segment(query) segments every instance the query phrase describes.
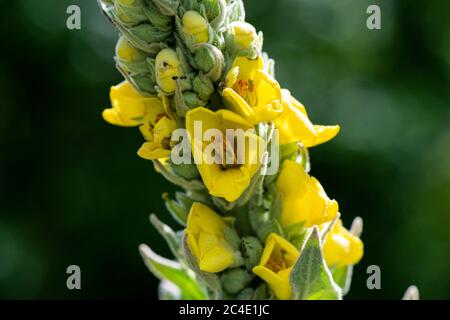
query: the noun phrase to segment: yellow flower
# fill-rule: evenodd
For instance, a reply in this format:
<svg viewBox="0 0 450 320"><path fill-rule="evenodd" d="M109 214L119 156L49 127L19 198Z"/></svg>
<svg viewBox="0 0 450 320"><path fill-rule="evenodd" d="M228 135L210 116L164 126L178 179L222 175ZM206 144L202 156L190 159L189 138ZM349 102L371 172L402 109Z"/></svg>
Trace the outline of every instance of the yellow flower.
<svg viewBox="0 0 450 320"><path fill-rule="evenodd" d="M160 89L167 93L171 93L175 91L176 85L176 79L182 75L181 67L181 63L177 54L174 50L167 48L160 51L156 57L155 63L156 73L156 77L157 83Z"/></svg>
<svg viewBox="0 0 450 320"><path fill-rule="evenodd" d="M233 65L226 78L226 87L223 91L223 96L226 107L231 110L239 114L253 124L266 121L270 121L280 116L283 110L281 90L277 81L264 71L264 64L262 59L259 55L257 59L253 60L243 57L236 58Z"/></svg>
<svg viewBox="0 0 450 320"><path fill-rule="evenodd" d="M130 127L141 125L144 121L144 118L148 110L152 109L160 104L160 98L152 96L146 97L137 92L129 82L125 81L118 85L111 87L110 96L112 107L103 111L102 115L105 121L111 124L119 126Z"/></svg>
<svg viewBox="0 0 450 320"><path fill-rule="evenodd" d="M182 20L183 26L183 32L191 36L194 41L193 44L200 43L204 43L208 42L209 36L208 24L205 18L196 11L191 10L186 12L183 16Z"/></svg>
<svg viewBox="0 0 450 320"><path fill-rule="evenodd" d="M258 36L254 27L254 26L248 23L240 21L235 21L230 24L231 31L234 36L234 40L236 45L241 48L244 49L250 48L253 43L257 40Z"/></svg>
<svg viewBox="0 0 450 320"><path fill-rule="evenodd" d="M305 108L301 103L292 96L288 90L282 89L283 105L283 112L281 116L275 119L275 125L279 130L280 144L286 144L296 142L301 142L306 147L312 147L327 142L336 136L341 128L337 125L333 126L313 125L309 119Z"/></svg>
<svg viewBox="0 0 450 320"><path fill-rule="evenodd" d="M186 128L188 131L194 159L203 181L211 195L224 198L230 202L237 200L247 188L250 183L251 178L255 175L260 165L260 156L262 140L255 134L247 130L254 127L243 118L232 112L224 109L214 112L203 107L199 107L189 111L186 115ZM227 137L226 129L242 129L244 133L241 138L245 141L245 146L234 141L230 141L231 138ZM215 141L214 137L210 140L204 137L205 132L211 129L218 130L221 135L221 141ZM218 154L212 154L209 150L211 146L215 146L222 151ZM201 130L194 128L201 123ZM222 143L218 146L214 143ZM241 150L235 150L238 146ZM238 159L236 155L241 155ZM256 149L252 146L258 146ZM230 159L234 161L225 161Z"/></svg>
<svg viewBox="0 0 450 320"><path fill-rule="evenodd" d="M235 260L234 251L224 238L223 229L228 226L222 217L208 207L200 203L193 203L188 218L186 230L187 243L192 253L197 260L200 270L213 273L221 272L233 264Z"/></svg>
<svg viewBox="0 0 450 320"><path fill-rule="evenodd" d="M269 286L277 298L281 300L286 300L290 298L292 293L289 281L289 278L292 268L299 256L299 253L293 245L283 238L272 232L268 237L261 258L259 265L253 268L253 272L265 281Z"/></svg>
<svg viewBox="0 0 450 320"><path fill-rule="evenodd" d="M326 236L324 241L323 252L326 263L330 266L339 267L357 264L361 259L363 255L363 242L356 236L350 232L342 225L342 221L338 220Z"/></svg>
<svg viewBox="0 0 450 320"><path fill-rule="evenodd" d="M318 225L332 220L336 215L338 211L338 203L334 200L330 200L318 180L308 175L302 165L290 160L284 160L280 174L276 183L276 190L281 198L281 212L280 221L283 226L304 222L305 227L310 227L314 225Z"/></svg>
<svg viewBox="0 0 450 320"><path fill-rule="evenodd" d="M154 105L148 111L145 116L143 123L139 128L140 131L146 140L147 142L144 143L138 151L138 155L144 159L151 160L168 157L171 152L171 134L176 128L176 122L168 115L167 110L164 106L163 102L158 98L159 103ZM168 103L166 99L164 103Z"/></svg>

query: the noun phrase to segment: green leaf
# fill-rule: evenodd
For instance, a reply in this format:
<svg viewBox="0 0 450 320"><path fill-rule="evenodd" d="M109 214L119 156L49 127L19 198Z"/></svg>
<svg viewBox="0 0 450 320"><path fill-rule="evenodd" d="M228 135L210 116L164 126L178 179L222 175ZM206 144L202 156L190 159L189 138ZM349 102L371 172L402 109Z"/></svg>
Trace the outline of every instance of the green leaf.
<svg viewBox="0 0 450 320"><path fill-rule="evenodd" d="M334 282L330 272L327 267L323 258L318 228L315 226L313 229L311 234L306 241L300 256L293 268L290 277L290 282L293 293L293 299L298 300L338 300L342 299L341 289Z"/></svg>
<svg viewBox="0 0 450 320"><path fill-rule="evenodd" d="M184 258L181 246L181 238L176 234L174 230L167 225L160 221L155 214L150 214L150 221L155 228L165 240L174 256L180 261L184 260Z"/></svg>
<svg viewBox="0 0 450 320"><path fill-rule="evenodd" d="M186 258L186 262L189 268L193 270L197 277L199 281L203 282L208 289L210 297L215 300L219 300L224 298L224 293L221 284L220 278L216 274L202 271L199 268L196 259L193 255L187 243L187 238L185 235L182 242L183 244L184 255Z"/></svg>
<svg viewBox="0 0 450 320"><path fill-rule="evenodd" d="M183 298L187 300L202 300L207 298L205 294L194 279L185 268L184 268L177 262L161 257L154 252L146 245L143 244L139 246L139 250L146 265L155 276L161 280L167 280L171 282L179 288L180 288Z"/></svg>

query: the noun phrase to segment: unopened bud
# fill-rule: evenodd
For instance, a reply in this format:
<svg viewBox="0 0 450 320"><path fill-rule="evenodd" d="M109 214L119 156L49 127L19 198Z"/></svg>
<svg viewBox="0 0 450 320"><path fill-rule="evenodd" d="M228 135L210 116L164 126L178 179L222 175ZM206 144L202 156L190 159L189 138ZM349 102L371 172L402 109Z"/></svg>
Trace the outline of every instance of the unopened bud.
<svg viewBox="0 0 450 320"><path fill-rule="evenodd" d="M198 95L200 99L205 100L209 100L214 91L214 86L211 80L203 74L200 74L194 78L193 83L193 89Z"/></svg>
<svg viewBox="0 0 450 320"><path fill-rule="evenodd" d="M169 16L174 16L177 14L180 0L151 0L160 10L164 15Z"/></svg>
<svg viewBox="0 0 450 320"><path fill-rule="evenodd" d="M144 52L133 47L127 40L124 36L121 36L118 41L116 47L116 62L121 64L122 69L128 72L135 73L139 73L144 72L149 70L145 61L148 55Z"/></svg>
<svg viewBox="0 0 450 320"><path fill-rule="evenodd" d="M162 42L168 38L172 33L171 31L163 31L159 30L155 27L148 23L143 23L139 25L128 29L131 34L138 39L147 43L148 44Z"/></svg>
<svg viewBox="0 0 450 320"><path fill-rule="evenodd" d="M208 23L205 18L196 11L192 10L186 12L183 16L182 21L183 27L183 31L185 35L189 36L191 40L191 44L204 43L208 42L209 36L209 27Z"/></svg>
<svg viewBox="0 0 450 320"><path fill-rule="evenodd" d="M230 24L231 30L234 36L235 45L242 49L247 49L251 47L258 38L257 32L253 25L245 22L237 21Z"/></svg>
<svg viewBox="0 0 450 320"><path fill-rule="evenodd" d="M224 57L222 52L218 48L213 45L209 44L200 44L192 46L195 51L195 61L197 65L198 69L205 73L207 77L211 79L213 82L217 81L221 78L224 66Z"/></svg>
<svg viewBox="0 0 450 320"><path fill-rule="evenodd" d="M183 92L183 100L186 106L190 109L192 109L198 107L205 106L207 103L207 101L200 99L198 95L195 92L189 91L185 92Z"/></svg>
<svg viewBox="0 0 450 320"><path fill-rule="evenodd" d="M247 237L243 237L241 243L241 249L244 260L245 266L247 270L251 270L254 266L258 265L259 262L263 251L263 247L261 243L258 239L254 237L249 236Z"/></svg>
<svg viewBox="0 0 450 320"><path fill-rule="evenodd" d="M115 0L114 4L115 12L117 17L123 24L132 25L138 25L139 23L146 22L147 18L144 12L145 5L143 0Z"/></svg>
<svg viewBox="0 0 450 320"><path fill-rule="evenodd" d="M224 272L220 277L223 289L230 294L236 294L246 288L254 278L254 275L244 269L240 268L233 268L235 269L230 269Z"/></svg>
<svg viewBox="0 0 450 320"><path fill-rule="evenodd" d="M171 22L173 21L173 18L169 16L163 14L160 10L153 2L154 1L147 1L147 6L148 6L144 11L144 12L151 24L160 30L164 31L168 31L172 30Z"/></svg>
<svg viewBox="0 0 450 320"><path fill-rule="evenodd" d="M156 80L158 85L160 89L167 93L173 93L176 88L176 81L181 75L181 69L180 60L177 54L174 50L168 48L160 51L156 57L155 65L156 71Z"/></svg>

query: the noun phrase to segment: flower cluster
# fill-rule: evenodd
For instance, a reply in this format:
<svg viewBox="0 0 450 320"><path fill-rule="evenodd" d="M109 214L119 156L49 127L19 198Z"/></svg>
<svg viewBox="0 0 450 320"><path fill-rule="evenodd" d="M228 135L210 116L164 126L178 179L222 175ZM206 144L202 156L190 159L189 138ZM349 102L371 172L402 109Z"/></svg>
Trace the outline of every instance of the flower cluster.
<svg viewBox="0 0 450 320"><path fill-rule="evenodd" d="M339 132L339 126L315 125L309 118L305 107L277 82L274 75L274 62L262 51L263 37L246 21L242 0L100 0L101 8L121 34L117 43L115 61L125 80L110 89L111 107L103 111L103 119L114 125L139 128L144 141L137 153L141 158L152 161L156 170L167 179L183 189L172 198L167 194L162 195L168 210L184 229L177 233L153 215L150 220L167 242L177 261L163 258L144 245L140 248L144 259L151 271L161 280L160 297L166 299L339 299L348 291L352 268L363 256L363 244L359 238L362 228L361 218L356 218L350 231L343 227L337 201L330 198L318 180L311 175L308 149L333 139ZM181 149L190 163L174 160ZM268 172L268 166L275 163L280 170ZM240 131L242 135L230 137L229 130ZM220 136L207 134L211 128L224 135ZM247 147L237 149L238 139Z"/></svg>

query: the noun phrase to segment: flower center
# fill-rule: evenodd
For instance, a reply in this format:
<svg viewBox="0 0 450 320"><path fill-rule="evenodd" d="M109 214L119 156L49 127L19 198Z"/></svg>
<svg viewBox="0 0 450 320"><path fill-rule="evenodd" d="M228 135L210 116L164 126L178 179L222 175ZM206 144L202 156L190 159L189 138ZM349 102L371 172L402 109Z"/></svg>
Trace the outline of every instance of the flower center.
<svg viewBox="0 0 450 320"><path fill-rule="evenodd" d="M216 148L214 151L214 155L216 164L220 164L223 170L230 169L235 169L240 167L237 157L237 141L236 137L227 137L221 141L216 141L214 138L213 142L217 146L217 150L222 150L219 152L215 152ZM219 143L222 145L217 145ZM230 140L233 139L233 141Z"/></svg>
<svg viewBox="0 0 450 320"><path fill-rule="evenodd" d="M257 99L254 81L250 79L246 80L239 80L235 86L234 90L251 106L256 106L257 104Z"/></svg>
<svg viewBox="0 0 450 320"><path fill-rule="evenodd" d="M289 267L287 264L287 261L285 257L286 253L286 251L282 249L278 250L275 249L272 253L271 256L266 265L266 267L273 271L275 273L276 273Z"/></svg>

